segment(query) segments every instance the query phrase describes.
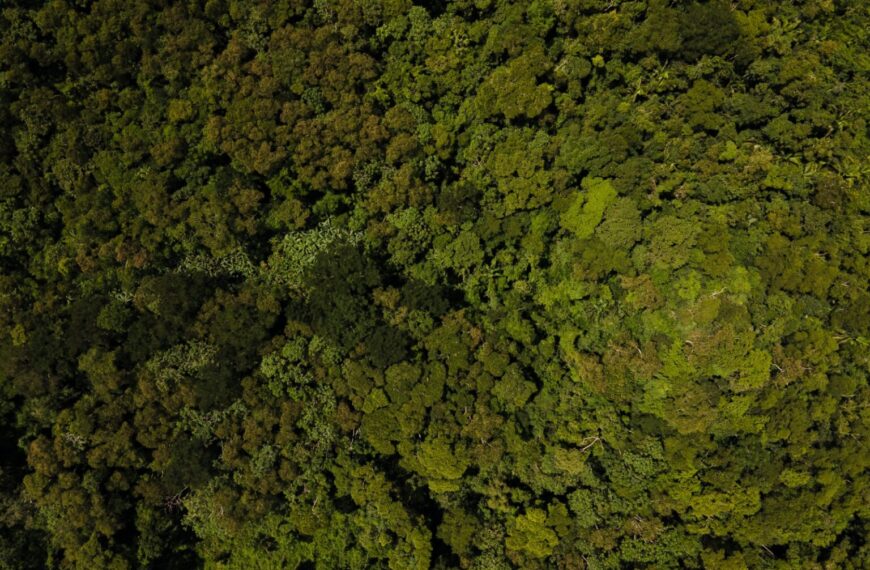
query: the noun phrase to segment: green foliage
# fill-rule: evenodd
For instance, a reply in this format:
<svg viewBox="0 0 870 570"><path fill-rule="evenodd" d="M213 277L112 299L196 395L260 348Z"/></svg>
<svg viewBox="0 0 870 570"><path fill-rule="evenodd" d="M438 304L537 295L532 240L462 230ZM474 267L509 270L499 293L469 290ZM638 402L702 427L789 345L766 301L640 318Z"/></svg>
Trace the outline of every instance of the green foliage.
<svg viewBox="0 0 870 570"><path fill-rule="evenodd" d="M464 455L463 448L452 449L448 443L442 440L427 440L421 444L416 459L419 463L419 472L427 478L430 489L435 492L455 491L459 489L458 481L467 468L468 462Z"/></svg>
<svg viewBox="0 0 870 570"><path fill-rule="evenodd" d="M217 351L216 347L200 341L190 341L185 344L176 346L157 354L145 364L145 368L156 377L156 385L163 391L169 390L172 386L181 382L187 377L214 362L214 358Z"/></svg>
<svg viewBox="0 0 870 570"><path fill-rule="evenodd" d="M355 246L360 243L361 235L336 226L330 219L328 219L312 230L288 233L277 243L268 262L268 268L266 272L266 279L270 282L282 285L301 292L306 292L306 281L309 271L314 265L320 253L328 252L330 247L345 245Z"/></svg>
<svg viewBox="0 0 870 570"><path fill-rule="evenodd" d="M552 65L539 47L521 55L504 66L495 69L489 77L485 79L481 85L475 102L479 114L485 117L499 113L509 120L522 116L533 119L552 103L552 87L547 84L538 84L537 78Z"/></svg>
<svg viewBox="0 0 870 570"><path fill-rule="evenodd" d="M547 513L540 509L528 509L526 513L517 517L512 526L508 527L508 533L505 544L508 549L524 551L535 558L545 558L551 554L559 541L557 534L551 529L547 527Z"/></svg>
<svg viewBox="0 0 870 570"><path fill-rule="evenodd" d="M617 196L616 191L608 181L598 178L585 178L582 183L582 187L585 192L577 197L569 208L561 217L561 226L581 239L591 236L602 219L606 208Z"/></svg>
<svg viewBox="0 0 870 570"><path fill-rule="evenodd" d="M8 0L0 15L0 244L0 568L261 568L370 569L867 568L868 379L870 375L870 277L867 7L857 0L782 1L458 0L418 3L402 0L143 2L29 2Z"/></svg>

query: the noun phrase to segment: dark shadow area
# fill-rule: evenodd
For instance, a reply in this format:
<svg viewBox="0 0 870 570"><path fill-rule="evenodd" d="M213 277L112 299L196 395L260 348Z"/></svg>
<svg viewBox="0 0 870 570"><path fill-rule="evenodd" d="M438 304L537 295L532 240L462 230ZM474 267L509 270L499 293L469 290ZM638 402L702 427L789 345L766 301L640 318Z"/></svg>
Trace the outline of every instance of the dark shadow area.
<svg viewBox="0 0 870 570"><path fill-rule="evenodd" d="M436 535L444 517L444 510L439 503L432 498L426 485L411 473L402 468L399 464L399 457L395 455L376 459L375 464L387 477L394 485L397 490L397 498L409 513L422 519L425 523L432 536L432 550L431 567L459 568L460 559L445 542Z"/></svg>
<svg viewBox="0 0 870 570"><path fill-rule="evenodd" d="M734 55L739 48L740 31L732 10L728 2L724 0L714 0L706 3L693 3L682 9L680 18L681 58L688 60L694 60L706 55L717 55L721 56Z"/></svg>
<svg viewBox="0 0 870 570"><path fill-rule="evenodd" d="M161 532L161 539L164 547L161 555L143 567L152 570L191 570L203 568L203 561L190 545L195 544L196 536L190 528L184 525L178 520L173 520L171 525ZM135 544L135 538L132 534L130 537L121 537L125 544Z"/></svg>
<svg viewBox="0 0 870 570"><path fill-rule="evenodd" d="M436 18L445 12L449 4L448 0L418 0L414 2L414 4L422 7L427 11L432 18Z"/></svg>
<svg viewBox="0 0 870 570"><path fill-rule="evenodd" d="M308 273L306 280L310 293L302 308L304 319L317 334L332 341L343 350L350 350L362 343L371 362L378 367L386 367L406 358L412 339L406 332L384 321L382 308L375 304L375 290L391 287L399 290L398 308L428 313L435 321L463 300L462 296L445 286L431 285L415 280L406 279L381 259L376 258L354 245L342 244L320 253Z"/></svg>
<svg viewBox="0 0 870 570"><path fill-rule="evenodd" d="M21 433L12 427L14 423L14 409L18 405L0 407L0 508L0 568L19 568L23 570L36 570L44 567L47 535L43 532L26 528L23 524L24 519L31 515L30 509L20 497L20 482L29 470L25 456L17 443ZM15 559L10 557L14 551Z"/></svg>
<svg viewBox="0 0 870 570"><path fill-rule="evenodd" d="M664 60L677 59L687 62L693 62L706 55L712 56L735 57L738 64L742 61L751 60L750 47L741 38L740 30L730 4L725 0L714 0L706 2L679 3L651 2L635 26L626 37L626 46L632 56L630 60L636 62L647 54L655 54Z"/></svg>

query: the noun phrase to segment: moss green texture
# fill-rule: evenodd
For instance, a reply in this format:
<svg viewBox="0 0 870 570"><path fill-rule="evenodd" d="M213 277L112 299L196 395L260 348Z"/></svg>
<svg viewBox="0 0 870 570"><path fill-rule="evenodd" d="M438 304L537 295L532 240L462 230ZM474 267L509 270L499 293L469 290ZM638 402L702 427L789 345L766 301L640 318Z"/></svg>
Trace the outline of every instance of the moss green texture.
<svg viewBox="0 0 870 570"><path fill-rule="evenodd" d="M4 0L0 10L0 569L481 570L734 569L864 570L870 566L867 541L870 342L870 3L859 0L468 0L417 2L406 0Z"/></svg>

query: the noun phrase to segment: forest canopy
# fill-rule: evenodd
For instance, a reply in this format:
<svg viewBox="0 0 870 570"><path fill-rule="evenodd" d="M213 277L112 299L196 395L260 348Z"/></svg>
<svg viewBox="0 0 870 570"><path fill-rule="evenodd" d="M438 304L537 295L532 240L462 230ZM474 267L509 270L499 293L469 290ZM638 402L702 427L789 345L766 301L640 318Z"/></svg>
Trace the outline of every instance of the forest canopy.
<svg viewBox="0 0 870 570"><path fill-rule="evenodd" d="M0 7L0 524L0 569L378 569L867 569L870 565L867 540L870 343L870 4L860 0L437 0L5 0Z"/></svg>

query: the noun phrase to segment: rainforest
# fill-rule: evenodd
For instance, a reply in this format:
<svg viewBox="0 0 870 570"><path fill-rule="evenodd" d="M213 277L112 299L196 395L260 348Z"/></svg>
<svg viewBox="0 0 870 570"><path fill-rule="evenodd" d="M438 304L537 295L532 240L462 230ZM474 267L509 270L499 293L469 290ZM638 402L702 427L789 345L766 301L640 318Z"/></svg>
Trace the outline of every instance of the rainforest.
<svg viewBox="0 0 870 570"><path fill-rule="evenodd" d="M870 2L850 0L2 0L0 18L0 570L120 570L378 570L868 569L870 432Z"/></svg>

